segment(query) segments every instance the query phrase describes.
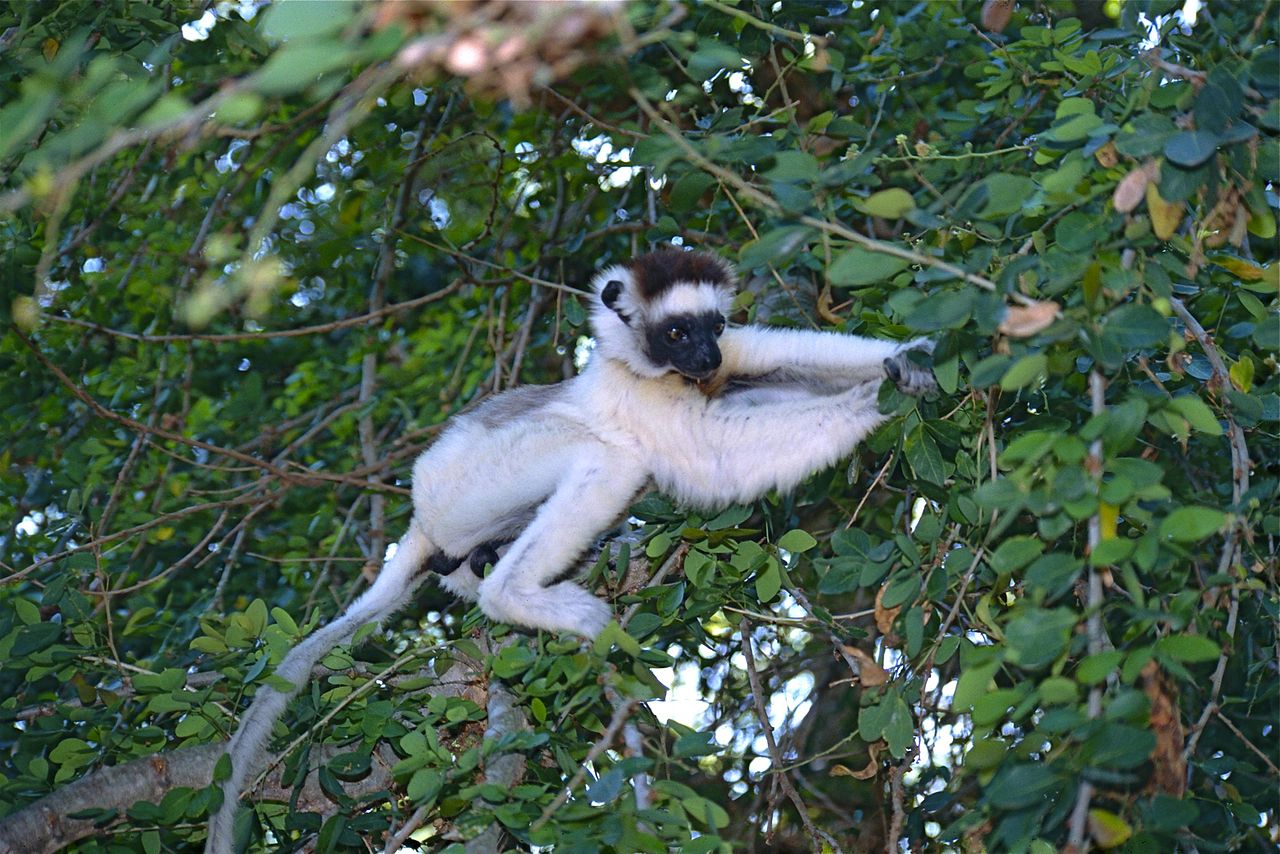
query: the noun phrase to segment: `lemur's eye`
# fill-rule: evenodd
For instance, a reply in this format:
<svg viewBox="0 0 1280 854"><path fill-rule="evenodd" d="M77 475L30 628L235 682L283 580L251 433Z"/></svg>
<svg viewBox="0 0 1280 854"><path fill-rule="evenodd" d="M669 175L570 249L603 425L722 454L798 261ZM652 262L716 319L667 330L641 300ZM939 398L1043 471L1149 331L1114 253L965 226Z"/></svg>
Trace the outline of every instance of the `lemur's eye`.
<svg viewBox="0 0 1280 854"><path fill-rule="evenodd" d="M673 326L668 329L667 334L668 339L673 342L679 342L684 340L687 338L687 334L683 328L678 326Z"/></svg>
<svg viewBox="0 0 1280 854"><path fill-rule="evenodd" d="M723 318L719 318L714 327L714 334L718 336L724 332L725 328L725 322Z"/></svg>

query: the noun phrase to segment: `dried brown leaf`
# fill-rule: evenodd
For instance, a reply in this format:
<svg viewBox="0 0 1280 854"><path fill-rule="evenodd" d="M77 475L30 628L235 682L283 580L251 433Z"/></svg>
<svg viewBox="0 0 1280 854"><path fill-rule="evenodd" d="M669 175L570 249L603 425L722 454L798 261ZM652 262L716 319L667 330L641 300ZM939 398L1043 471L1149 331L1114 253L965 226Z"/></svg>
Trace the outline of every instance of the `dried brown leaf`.
<svg viewBox="0 0 1280 854"><path fill-rule="evenodd" d="M1010 306L999 326L999 330L1002 334L1016 338L1026 338L1038 333L1053 323L1060 310L1060 306L1054 301L1041 301L1029 306Z"/></svg>
<svg viewBox="0 0 1280 854"><path fill-rule="evenodd" d="M885 684L889 678L889 674L867 653L857 647L842 645L842 650L857 662L856 674L862 685L873 687Z"/></svg>
<svg viewBox="0 0 1280 854"><path fill-rule="evenodd" d="M876 594L874 616L877 627L884 637L886 645L893 646L898 646L898 638L892 631L894 623L901 610L901 605L886 609L881 602L888 585L883 585Z"/></svg>
<svg viewBox="0 0 1280 854"><path fill-rule="evenodd" d="M984 29L998 33L1003 31L1009 23L1015 5L1014 0L986 0L983 5L981 13L981 22Z"/></svg>
<svg viewBox="0 0 1280 854"><path fill-rule="evenodd" d="M1183 756L1184 733L1180 715L1176 686L1155 661L1149 661L1141 671L1143 689L1150 706L1149 725L1156 738L1156 743L1151 753L1152 772L1147 789L1180 798L1185 792L1187 775L1186 761Z"/></svg>
<svg viewBox="0 0 1280 854"><path fill-rule="evenodd" d="M878 772L880 766L878 757L885 747L885 741L872 742L868 747L869 755L868 763L862 768L857 770L852 770L841 764L834 765L830 772L830 776L848 776L860 780L872 779Z"/></svg>
<svg viewBox="0 0 1280 854"><path fill-rule="evenodd" d="M1097 162L1104 168L1112 168L1118 163L1119 159L1118 152L1113 141L1108 141L1105 145L1101 147L1094 152L1094 156Z"/></svg>
<svg viewBox="0 0 1280 854"><path fill-rule="evenodd" d="M1134 210L1142 200L1151 178L1149 171L1146 167L1134 167L1117 185L1113 193L1113 205L1116 211L1122 213L1128 213Z"/></svg>

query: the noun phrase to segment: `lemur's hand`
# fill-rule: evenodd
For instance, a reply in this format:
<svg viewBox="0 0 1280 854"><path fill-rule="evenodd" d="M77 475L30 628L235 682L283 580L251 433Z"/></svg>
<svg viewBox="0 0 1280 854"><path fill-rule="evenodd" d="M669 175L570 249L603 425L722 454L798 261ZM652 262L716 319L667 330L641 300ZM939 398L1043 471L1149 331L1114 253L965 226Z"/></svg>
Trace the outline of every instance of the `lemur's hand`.
<svg viewBox="0 0 1280 854"><path fill-rule="evenodd" d="M903 343L895 355L885 359L884 366L887 376L901 392L914 396L918 396L937 389L937 383L928 362L934 348L934 343L928 339L923 338Z"/></svg>

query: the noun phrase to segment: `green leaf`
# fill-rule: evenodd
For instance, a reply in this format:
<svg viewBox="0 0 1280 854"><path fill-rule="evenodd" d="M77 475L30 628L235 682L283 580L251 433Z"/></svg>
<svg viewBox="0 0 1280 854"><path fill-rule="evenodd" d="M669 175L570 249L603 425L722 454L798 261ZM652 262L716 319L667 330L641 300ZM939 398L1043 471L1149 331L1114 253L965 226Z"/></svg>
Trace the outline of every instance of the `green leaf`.
<svg viewBox="0 0 1280 854"><path fill-rule="evenodd" d="M884 700L888 712L883 731L883 735L892 756L901 760L914 739L915 723L908 706L901 697L895 695Z"/></svg>
<svg viewBox="0 0 1280 854"><path fill-rule="evenodd" d="M1017 764L1003 768L987 786L985 797L994 806L1001 809L1020 809L1038 804L1050 805L1062 784L1054 772L1040 763L1032 764Z"/></svg>
<svg viewBox="0 0 1280 854"><path fill-rule="evenodd" d="M990 556L990 564L997 573L1005 574L1014 572L1022 568L1040 556L1044 549L1044 545L1038 538L1023 535L1011 537L1005 540Z"/></svg>
<svg viewBox="0 0 1280 854"><path fill-rule="evenodd" d="M278 607L274 607L269 611L276 624L289 635L295 635L299 634L299 628L294 620L283 608Z"/></svg>
<svg viewBox="0 0 1280 854"><path fill-rule="evenodd" d="M160 97L139 119L139 124L146 128L156 128L178 119L187 113L193 107L186 99L173 93L168 93Z"/></svg>
<svg viewBox="0 0 1280 854"><path fill-rule="evenodd" d="M743 245L739 257L740 267L744 269L755 269L770 264L781 265L796 251L806 244L813 231L805 226L784 226L764 233L758 239L750 241Z"/></svg>
<svg viewBox="0 0 1280 854"><path fill-rule="evenodd" d="M886 280L907 267L910 261L879 252L875 252L859 247L853 247L837 256L828 269L827 278L835 286L858 286L867 285Z"/></svg>
<svg viewBox="0 0 1280 854"><path fill-rule="evenodd" d="M792 529L784 534L777 542L778 547L792 553L802 553L808 551L817 545L817 541L813 536L803 529Z"/></svg>
<svg viewBox="0 0 1280 854"><path fill-rule="evenodd" d="M1130 304L1119 307L1109 315L1103 333L1122 349L1129 350L1147 347L1163 342L1168 334L1169 322L1150 306L1142 304Z"/></svg>
<svg viewBox="0 0 1280 854"><path fill-rule="evenodd" d="M1101 682L1118 667L1124 656L1123 652L1112 650L1090 655L1083 659L1077 669L1077 678L1082 684L1093 685Z"/></svg>
<svg viewBox="0 0 1280 854"><path fill-rule="evenodd" d="M1197 663L1217 660L1221 653L1220 646L1204 636L1180 634L1167 636L1158 640L1155 645L1156 650L1180 662Z"/></svg>
<svg viewBox="0 0 1280 854"><path fill-rule="evenodd" d="M304 88L314 82L323 74L348 64L351 59L350 51L338 44L291 43L274 54L254 77L253 82L258 92L269 95L285 95Z"/></svg>
<svg viewBox="0 0 1280 854"><path fill-rule="evenodd" d="M687 811L689 815L705 826L712 827L718 829L728 826L730 819L726 811L717 804L710 800L699 796L685 797L681 802L681 806Z"/></svg>
<svg viewBox="0 0 1280 854"><path fill-rule="evenodd" d="M223 752L215 763L212 775L212 783L220 783L230 779L232 768L231 757L227 754Z"/></svg>
<svg viewBox="0 0 1280 854"><path fill-rule="evenodd" d="M1210 408L1199 397L1192 394L1177 397L1170 401L1170 406L1187 419L1193 429L1211 436L1219 436L1223 434L1222 426Z"/></svg>
<svg viewBox="0 0 1280 854"><path fill-rule="evenodd" d="M975 740L963 758L963 766L968 769L977 770L989 770L998 767L1008 751L1007 744L997 739L981 738Z"/></svg>
<svg viewBox="0 0 1280 854"><path fill-rule="evenodd" d="M1000 665L1000 661L992 661L984 664L969 666L964 669L959 678L953 699L954 708L960 711L967 711L972 709L974 703L988 692L992 680Z"/></svg>
<svg viewBox="0 0 1280 854"><path fill-rule="evenodd" d="M870 215L892 220L900 218L916 206L913 198L909 192L900 188L890 188L873 194L865 200L855 200L853 205L861 211Z"/></svg>
<svg viewBox="0 0 1280 854"><path fill-rule="evenodd" d="M255 93L249 92L238 92L222 102L215 114L216 120L222 123L231 125L246 124L258 117L263 108L263 99ZM298 5L296 1L291 5Z"/></svg>
<svg viewBox="0 0 1280 854"><path fill-rule="evenodd" d="M743 67L743 58L737 49L709 38L703 37L698 40L698 49L690 59L688 65L690 72L698 78L706 79L722 69L739 70Z"/></svg>
<svg viewBox="0 0 1280 854"><path fill-rule="evenodd" d="M716 563L715 558L700 549L695 548L689 551L686 555L684 563L684 570L686 578L696 587L705 587L709 582Z"/></svg>
<svg viewBox="0 0 1280 854"><path fill-rule="evenodd" d="M268 610L265 602L261 599L254 599L246 609L244 613L249 622L253 635L260 636L266 627L268 618Z"/></svg>
<svg viewBox="0 0 1280 854"><path fill-rule="evenodd" d="M775 165L764 173L767 178L776 181L788 182L811 181L817 177L819 169L818 160L812 155L802 151L781 151L774 157Z"/></svg>
<svg viewBox="0 0 1280 854"><path fill-rule="evenodd" d="M493 673L501 679L509 679L523 672L534 662L535 652L526 646L513 644L502 648L493 660Z"/></svg>
<svg viewBox="0 0 1280 854"><path fill-rule="evenodd" d="M885 587L880 603L886 608L894 608L912 601L920 590L921 586L921 580L917 571L913 569L902 570L892 578Z"/></svg>
<svg viewBox="0 0 1280 854"><path fill-rule="evenodd" d="M587 787L587 795L594 804L609 804L618 797L626 780L623 769L618 766L614 766L600 776Z"/></svg>
<svg viewBox="0 0 1280 854"><path fill-rule="evenodd" d="M1187 168L1193 168L1205 162L1215 153L1219 140L1217 134L1204 130L1178 132L1165 143L1164 154L1172 162Z"/></svg>
<svg viewBox="0 0 1280 854"><path fill-rule="evenodd" d="M356 4L350 0L327 0L319 3L308 0L278 0L267 9L260 27L262 33L272 40L302 40L335 33L351 21L356 11Z"/></svg>
<svg viewBox="0 0 1280 854"><path fill-rule="evenodd" d="M762 603L771 601L781 588L781 570L777 559L771 558L768 562L765 569L756 575L755 587L758 600Z"/></svg>
<svg viewBox="0 0 1280 854"><path fill-rule="evenodd" d="M905 322L913 329L923 332L930 332L950 328L961 328L969 319L975 305L976 295L972 289L936 293L923 300L908 312Z"/></svg>
<svg viewBox="0 0 1280 854"><path fill-rule="evenodd" d="M347 828L347 817L340 812L325 820L317 837L315 851L319 854L329 854L337 849L341 839Z"/></svg>
<svg viewBox="0 0 1280 854"><path fill-rule="evenodd" d="M672 749L672 755L677 758L690 758L714 754L720 752L721 748L715 742L713 732L691 732L677 738Z"/></svg>
<svg viewBox="0 0 1280 854"><path fill-rule="evenodd" d="M978 215L985 219L999 219L1021 210L1023 204L1029 200L1035 192L1036 188L1032 179L1022 175L997 173L986 177L977 185L986 191L986 200Z"/></svg>
<svg viewBox="0 0 1280 854"><path fill-rule="evenodd" d="M1041 701L1047 705L1063 705L1076 702L1079 695L1077 684L1073 680L1059 676L1051 676L1041 682L1038 689L1038 695Z"/></svg>
<svg viewBox="0 0 1280 854"><path fill-rule="evenodd" d="M929 482L940 485L944 483L947 476L947 469L937 443L928 432L924 425L920 423L908 436L904 441L904 454L916 477Z"/></svg>
<svg viewBox="0 0 1280 854"><path fill-rule="evenodd" d="M707 190L716 185L717 181L714 177L704 172L697 171L686 173L677 180L672 188L669 199L670 208L675 211L686 211L694 208Z"/></svg>
<svg viewBox="0 0 1280 854"><path fill-rule="evenodd" d="M64 738L58 742L49 753L49 761L59 765L64 765L77 768L87 764L97 755L97 751L80 738Z"/></svg>
<svg viewBox="0 0 1280 854"><path fill-rule="evenodd" d="M1043 379L1047 372L1048 361L1046 355L1042 353L1035 353L1023 357L1010 366L1000 381L1001 390L1009 391L1018 389Z"/></svg>
<svg viewBox="0 0 1280 854"><path fill-rule="evenodd" d="M1179 508L1170 513L1161 524L1160 531L1163 537L1179 542L1194 542L1207 538L1220 530L1226 521L1228 515L1217 509L1193 506Z"/></svg>
<svg viewBox="0 0 1280 854"><path fill-rule="evenodd" d="M1102 119L1091 113L1080 113L1069 118L1065 121L1055 125L1042 136L1052 142L1068 143L1082 141L1103 124Z"/></svg>
<svg viewBox="0 0 1280 854"><path fill-rule="evenodd" d="M23 627L19 632L15 641L9 651L12 656L19 657L30 655L49 646L61 636L63 627L60 623L49 623L45 622Z"/></svg>
<svg viewBox="0 0 1280 854"><path fill-rule="evenodd" d="M1039 669L1050 664L1064 652L1078 617L1071 611L1064 609L1049 610L1037 608L1028 608L1016 614L1006 625L1004 630L1010 661L1028 669Z"/></svg>

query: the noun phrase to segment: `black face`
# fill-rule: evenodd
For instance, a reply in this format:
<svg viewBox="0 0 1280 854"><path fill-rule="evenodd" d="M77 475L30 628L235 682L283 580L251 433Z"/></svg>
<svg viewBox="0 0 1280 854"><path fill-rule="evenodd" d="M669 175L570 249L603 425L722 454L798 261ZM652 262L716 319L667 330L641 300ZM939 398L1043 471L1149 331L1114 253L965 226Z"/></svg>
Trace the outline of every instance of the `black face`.
<svg viewBox="0 0 1280 854"><path fill-rule="evenodd" d="M712 377L722 362L717 339L724 329L724 318L714 311L695 315L687 314L671 316L648 328L646 332L646 346L649 357L658 365L669 364L681 375L694 380L705 380Z"/></svg>

